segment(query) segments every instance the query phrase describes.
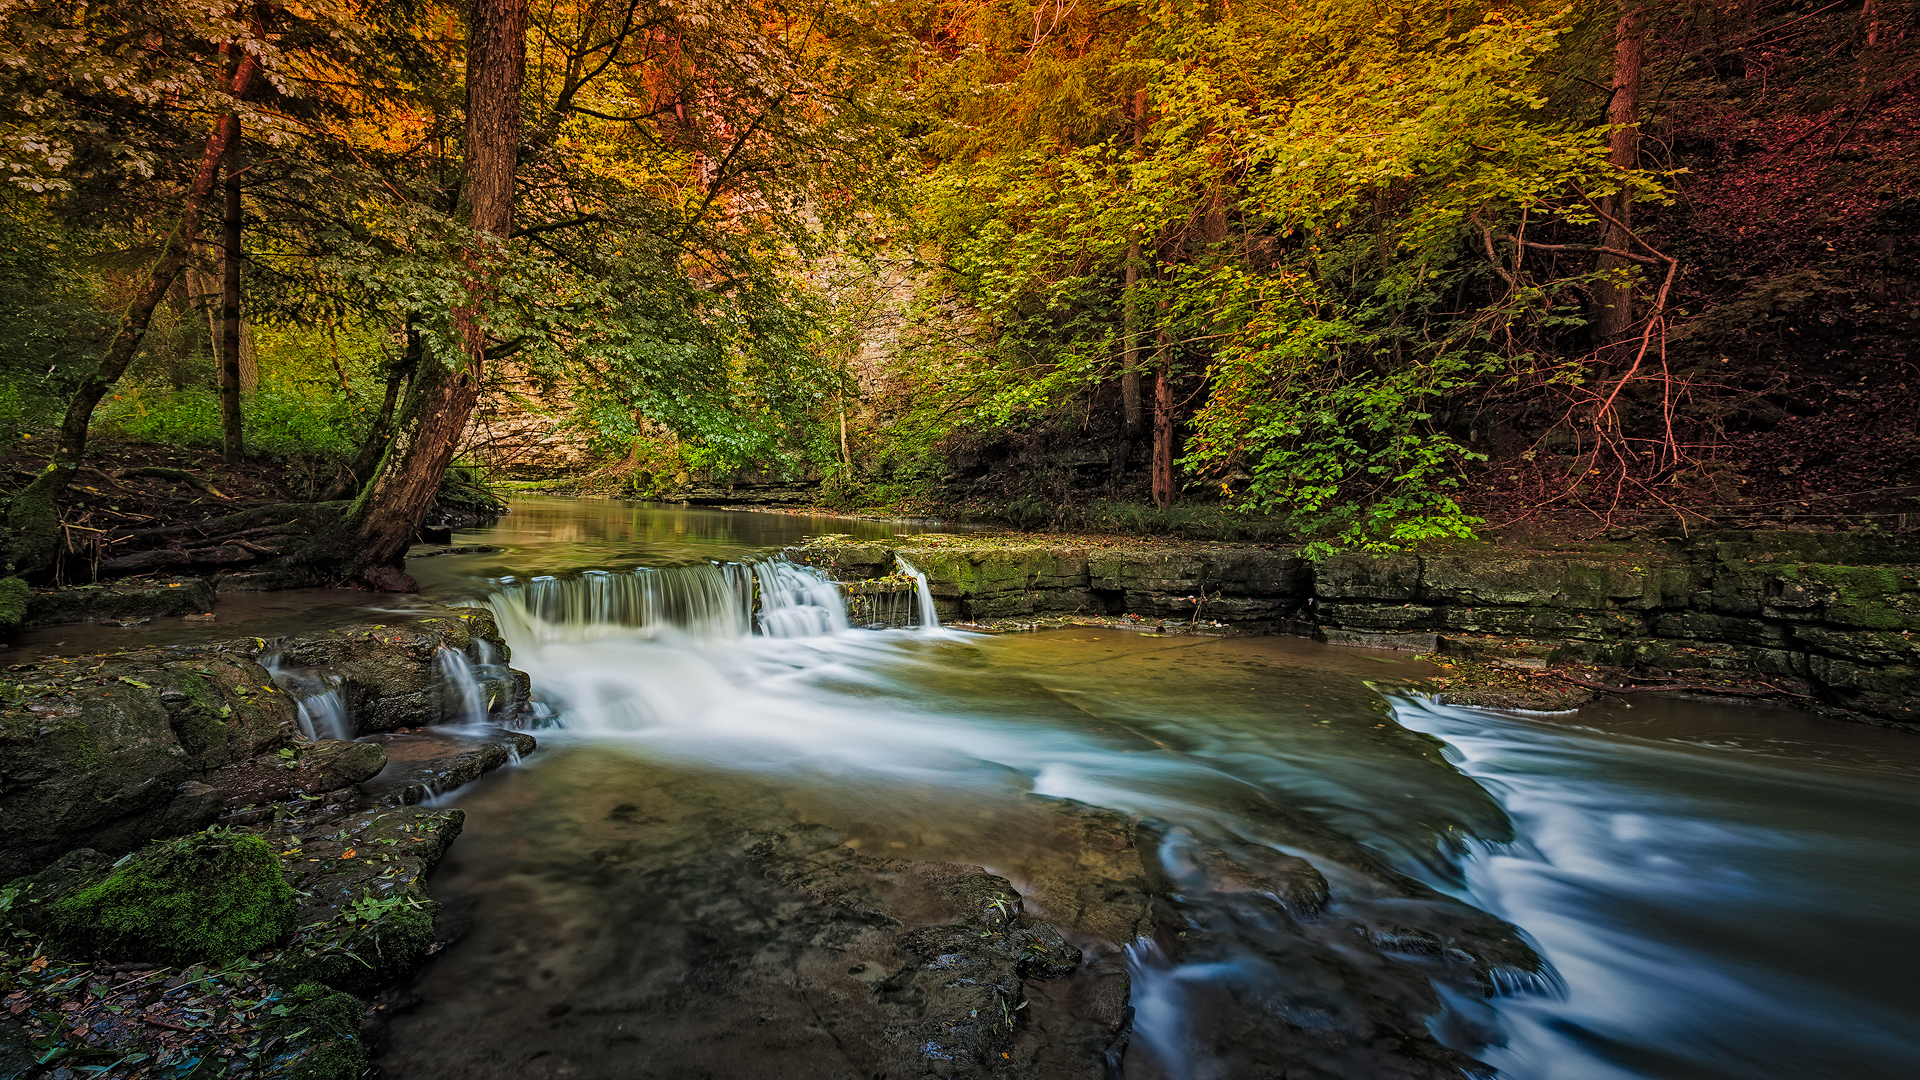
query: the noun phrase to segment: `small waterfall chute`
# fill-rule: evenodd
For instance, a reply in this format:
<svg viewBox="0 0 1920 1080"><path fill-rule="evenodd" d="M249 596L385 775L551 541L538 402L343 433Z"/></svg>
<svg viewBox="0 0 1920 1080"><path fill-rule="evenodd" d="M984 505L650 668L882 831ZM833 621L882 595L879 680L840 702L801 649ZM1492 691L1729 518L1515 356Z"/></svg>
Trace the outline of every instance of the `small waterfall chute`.
<svg viewBox="0 0 1920 1080"><path fill-rule="evenodd" d="M753 564L752 570L759 587L758 627L764 636L778 638L809 637L849 629L845 606L838 585L815 570L783 560L765 560Z"/></svg>
<svg viewBox="0 0 1920 1080"><path fill-rule="evenodd" d="M919 617L916 625L929 629L936 629L941 626L926 575L904 559L896 555L895 560L901 571L914 581L916 586L917 609Z"/></svg>
<svg viewBox="0 0 1920 1080"><path fill-rule="evenodd" d="M296 706L296 720L303 734L310 739L352 740L357 733L351 718L342 679L339 675L319 669L285 667L281 653L263 656L261 662L276 684L292 698Z"/></svg>
<svg viewBox="0 0 1920 1080"><path fill-rule="evenodd" d="M443 685L443 715L448 722L465 725L481 724L486 721L490 707L488 688L478 676L475 666L465 652L443 645L436 651L435 664Z"/></svg>

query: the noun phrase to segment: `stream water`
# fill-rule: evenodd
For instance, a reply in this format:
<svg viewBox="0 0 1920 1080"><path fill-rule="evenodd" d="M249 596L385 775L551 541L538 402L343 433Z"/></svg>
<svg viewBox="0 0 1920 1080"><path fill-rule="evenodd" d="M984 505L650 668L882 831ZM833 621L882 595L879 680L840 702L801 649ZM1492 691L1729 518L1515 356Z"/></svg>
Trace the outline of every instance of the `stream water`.
<svg viewBox="0 0 1920 1080"><path fill-rule="evenodd" d="M791 901L749 873L729 845L741 831L824 823L865 854L980 864L1022 886L1062 872L1038 794L1146 815L1163 828L1158 858L1175 874L1207 850L1282 852L1308 859L1332 885L1325 919L1291 921L1192 896L1173 904L1184 931L1107 958L1131 975L1135 1030L1115 1073L1130 1080L1201 1080L1278 1076L1274 1062L1366 1010L1396 1009L1448 1047L1517 1080L1872 1080L1920 1075L1920 738L1787 710L1652 698L1601 703L1572 716L1527 718L1433 705L1409 687L1432 669L1409 657L1275 638L1170 637L1083 628L991 637L939 629L849 630L834 591L800 568L760 560L767 547L822 532L889 533L891 526L535 499L496 526L455 538L498 549L411 562L433 598L488 603L553 718L536 755L442 799L468 811L466 831L436 875L433 889L468 936L432 961L415 988L423 1003L395 1019L381 1064L387 1077L854 1077L832 1039L802 1040L782 1018L811 1007L801 991L727 1003L728 981L777 964L764 932ZM1392 918L1435 933L1462 925L1458 900L1514 924L1547 963L1540 972L1495 971L1494 992L1421 951L1361 950L1340 936L1346 920ZM1388 1069L1377 1055L1326 1053L1286 1076L1359 1078L1447 1074ZM1427 896L1381 892L1389 869L1432 887Z"/></svg>
<svg viewBox="0 0 1920 1080"><path fill-rule="evenodd" d="M421 978L422 1008L396 1021L385 1065L391 1076L842 1076L832 1048L769 1047L742 1023L675 998L711 954L727 954L717 912L758 888L707 848L731 830L795 821L828 823L866 853L979 863L1019 884L1047 874L1047 837L1024 794L1061 796L1150 816L1196 844L1278 844L1260 808L1279 806L1332 829L1335 840L1291 844L1329 877L1336 908L1363 906L1369 859L1518 925L1551 967L1490 997L1433 969L1369 969L1333 993L1418 999L1409 977L1431 988L1426 1025L1442 1041L1512 1078L1894 1078L1920 1073L1920 739L1781 709L1655 699L1600 704L1571 717L1523 718L1435 705L1401 687L1431 670L1412 658L1274 638L1161 637L1084 628L988 638L939 630L848 631L832 594L793 567L761 566L764 611L755 627L740 557L772 522L733 514L670 554L594 522L591 512L551 505L460 541L499 545L466 586L495 608L520 666L557 713L538 756L455 794L469 825L435 885L473 930ZM1240 919L1210 955L1174 959L1142 946L1128 955L1137 1017L1120 1075L1136 1079L1267 1076L1257 1021L1298 1033L1301 1009L1345 1007L1298 978L1310 945ZM1192 925L1222 929L1221 912L1188 911ZM1220 1021L1236 1008L1256 1026Z"/></svg>

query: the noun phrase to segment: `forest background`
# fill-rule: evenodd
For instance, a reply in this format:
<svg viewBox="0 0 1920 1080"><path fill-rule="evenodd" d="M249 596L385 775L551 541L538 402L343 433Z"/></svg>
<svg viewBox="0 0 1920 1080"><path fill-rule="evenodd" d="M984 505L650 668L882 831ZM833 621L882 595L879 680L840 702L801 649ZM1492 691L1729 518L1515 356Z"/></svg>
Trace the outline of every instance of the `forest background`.
<svg viewBox="0 0 1920 1080"><path fill-rule="evenodd" d="M1911 0L1628 0L1498 3L1331 0L1121 3L556 0L73 3L0 0L0 443L10 448L9 571L34 578L110 538L157 532L83 482L88 438L208 448L232 466L271 464L284 502L330 507L327 544L355 573L397 559L450 458L502 477L555 468L539 451L567 445L568 483L641 498L795 483L818 505L890 512L970 512L1022 523L1392 546L1558 520L1586 530L1791 521L1895 531L1920 525L1920 402L1913 247L1920 224L1920 7Z"/></svg>

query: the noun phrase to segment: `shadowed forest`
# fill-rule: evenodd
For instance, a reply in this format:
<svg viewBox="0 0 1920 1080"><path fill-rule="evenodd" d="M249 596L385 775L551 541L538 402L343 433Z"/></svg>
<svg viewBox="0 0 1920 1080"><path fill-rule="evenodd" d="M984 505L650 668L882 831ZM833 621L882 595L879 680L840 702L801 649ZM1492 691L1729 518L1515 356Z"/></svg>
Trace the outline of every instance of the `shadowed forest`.
<svg viewBox="0 0 1920 1080"><path fill-rule="evenodd" d="M1435 538L1791 524L1901 532L1920 524L1913 247L1920 224L1920 16L1911 0L1436 4L1403 0L1276 0L1256 3L612 2L9 3L0 6L0 435L7 447L7 587L192 566L274 565L299 578L408 588L398 561L423 524L487 511L495 494L527 487L666 499L974 516L1026 525L1397 547Z"/></svg>

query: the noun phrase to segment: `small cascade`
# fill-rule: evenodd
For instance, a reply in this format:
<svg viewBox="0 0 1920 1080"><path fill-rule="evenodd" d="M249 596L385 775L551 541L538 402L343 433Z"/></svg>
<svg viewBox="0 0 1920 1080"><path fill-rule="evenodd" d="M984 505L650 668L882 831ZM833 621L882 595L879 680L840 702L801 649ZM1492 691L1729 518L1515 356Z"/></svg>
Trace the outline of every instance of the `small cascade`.
<svg viewBox="0 0 1920 1080"><path fill-rule="evenodd" d="M751 628L754 585L752 568L736 563L711 563L677 567L643 568L622 574L594 570L567 579L544 575L524 582L509 578L496 582L496 591L485 601L509 640L586 641L636 629L649 636L670 629L697 639L718 641L746 637Z"/></svg>
<svg viewBox="0 0 1920 1080"><path fill-rule="evenodd" d="M468 725L484 723L488 717L490 703L488 689L476 674L475 666L464 652L443 645L436 651L435 664L442 680L443 692L443 715L449 723Z"/></svg>
<svg viewBox="0 0 1920 1080"><path fill-rule="evenodd" d="M278 653L263 657L261 662L278 686L296 702L296 719L303 734L310 739L350 740L356 736L341 679L338 675L316 669L290 668L284 666Z"/></svg>
<svg viewBox="0 0 1920 1080"><path fill-rule="evenodd" d="M812 569L782 560L765 560L753 564L752 570L759 584L758 626L764 636L775 638L809 637L847 629L849 624L838 585Z"/></svg>
<svg viewBox="0 0 1920 1080"><path fill-rule="evenodd" d="M486 602L506 638L518 642L588 642L616 635L674 636L717 644L758 634L772 638L812 637L848 629L849 623L838 585L819 571L777 558L745 563L712 563L660 568L641 568L625 574L593 571L566 578L544 576L525 581L502 579Z"/></svg>
<svg viewBox="0 0 1920 1080"><path fill-rule="evenodd" d="M913 588L906 583L885 579L851 583L846 588L849 619L855 625L869 629L893 629L910 627L915 624L917 600Z"/></svg>
<svg viewBox="0 0 1920 1080"><path fill-rule="evenodd" d="M936 629L941 626L926 575L902 558L896 556L895 560L901 571L914 580L916 587L917 607L920 618L915 625L925 628Z"/></svg>

